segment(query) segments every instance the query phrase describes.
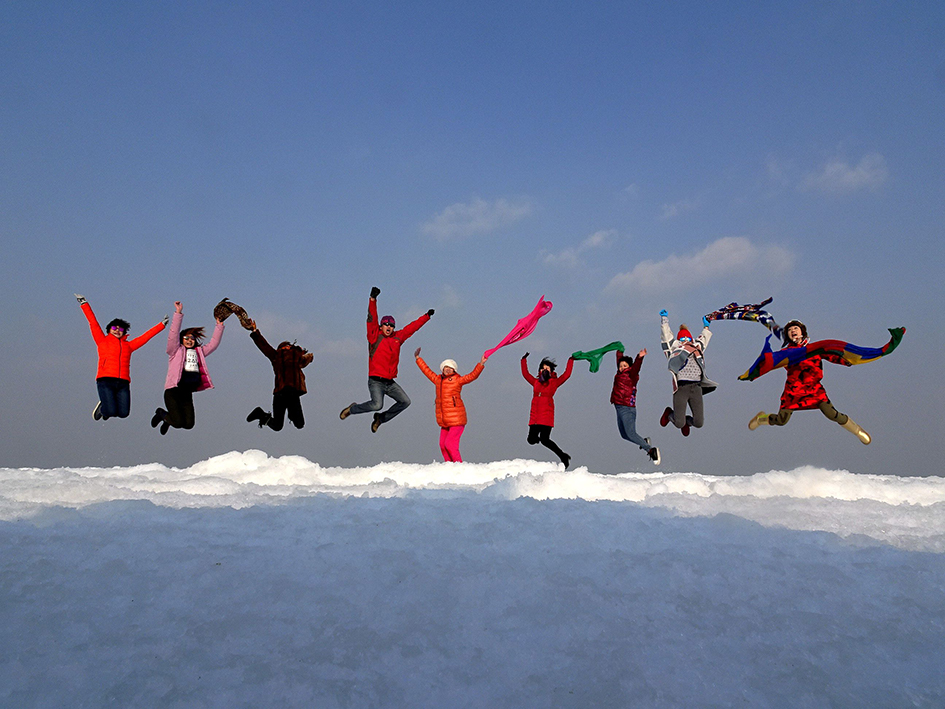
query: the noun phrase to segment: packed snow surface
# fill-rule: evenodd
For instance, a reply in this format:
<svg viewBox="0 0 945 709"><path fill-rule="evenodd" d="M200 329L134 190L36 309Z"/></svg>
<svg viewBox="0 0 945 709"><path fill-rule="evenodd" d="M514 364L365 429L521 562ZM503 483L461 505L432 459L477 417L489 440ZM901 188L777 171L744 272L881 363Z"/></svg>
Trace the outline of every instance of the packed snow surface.
<svg viewBox="0 0 945 709"><path fill-rule="evenodd" d="M733 477L680 473L603 475L530 460L425 465L389 463L369 468L326 468L300 457L271 458L258 450L219 456L181 470L156 464L122 468L0 469L0 532L4 551L0 591L0 706L325 707L414 707L945 706L945 477L872 476L810 468Z"/></svg>

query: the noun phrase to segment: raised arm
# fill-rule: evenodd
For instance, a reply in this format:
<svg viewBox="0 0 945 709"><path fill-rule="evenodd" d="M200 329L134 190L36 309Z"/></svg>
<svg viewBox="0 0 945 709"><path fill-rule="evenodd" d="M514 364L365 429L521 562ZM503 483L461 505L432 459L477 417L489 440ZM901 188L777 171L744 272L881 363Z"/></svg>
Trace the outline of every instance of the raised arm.
<svg viewBox="0 0 945 709"><path fill-rule="evenodd" d="M521 369L523 377L533 386L538 380L528 371L528 367L527 362L528 352L521 359Z"/></svg>
<svg viewBox="0 0 945 709"><path fill-rule="evenodd" d="M567 363L565 371L562 375L557 378L557 386L559 387L565 383L570 377L572 373L574 361L573 357L568 357Z"/></svg>
<svg viewBox="0 0 945 709"><path fill-rule="evenodd" d="M473 381L478 378L484 369L482 361L478 362L473 370L469 373L460 377L460 383L464 385Z"/></svg>
<svg viewBox="0 0 945 709"><path fill-rule="evenodd" d="M83 296L77 295L75 296L80 303L81 309L88 322L93 340L97 343L104 339L106 335L102 329L90 305Z"/></svg>
<svg viewBox="0 0 945 709"><path fill-rule="evenodd" d="M372 292L372 296L369 300L368 313L366 325L366 334L368 342L372 344L380 337L380 330L377 312L376 298Z"/></svg>
<svg viewBox="0 0 945 709"><path fill-rule="evenodd" d="M221 342L225 326L224 322L220 320L217 320L215 325L213 334L208 344L202 347L204 356L208 356L216 350Z"/></svg>
<svg viewBox="0 0 945 709"><path fill-rule="evenodd" d="M255 328L250 332L250 336L256 346L268 359L272 360L276 354L276 350L270 345L259 330ZM254 320L252 325L255 325Z"/></svg>
<svg viewBox="0 0 945 709"><path fill-rule="evenodd" d="M435 310L431 309L409 324L401 330L395 333L395 336L404 341L414 334L425 324L429 321Z"/></svg>
<svg viewBox="0 0 945 709"><path fill-rule="evenodd" d="M421 357L417 356L415 360L418 366L421 371L430 381L435 383L437 376Z"/></svg>

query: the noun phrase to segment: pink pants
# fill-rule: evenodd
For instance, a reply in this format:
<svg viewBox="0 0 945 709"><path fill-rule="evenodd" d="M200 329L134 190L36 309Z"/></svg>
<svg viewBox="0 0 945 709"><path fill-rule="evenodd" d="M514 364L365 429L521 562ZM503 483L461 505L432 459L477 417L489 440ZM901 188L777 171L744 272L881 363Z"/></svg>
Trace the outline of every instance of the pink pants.
<svg viewBox="0 0 945 709"><path fill-rule="evenodd" d="M447 428L441 428L439 444L445 462L462 462L459 449L459 442L464 430L464 426L454 426Z"/></svg>

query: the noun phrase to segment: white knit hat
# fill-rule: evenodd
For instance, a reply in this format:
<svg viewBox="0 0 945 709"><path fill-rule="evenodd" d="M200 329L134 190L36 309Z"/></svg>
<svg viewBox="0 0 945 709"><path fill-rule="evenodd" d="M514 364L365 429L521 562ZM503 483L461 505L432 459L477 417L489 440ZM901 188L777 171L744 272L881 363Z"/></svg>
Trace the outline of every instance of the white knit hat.
<svg viewBox="0 0 945 709"><path fill-rule="evenodd" d="M445 359L440 365L441 374L446 366L451 367L456 372L458 368L455 361L451 359Z"/></svg>

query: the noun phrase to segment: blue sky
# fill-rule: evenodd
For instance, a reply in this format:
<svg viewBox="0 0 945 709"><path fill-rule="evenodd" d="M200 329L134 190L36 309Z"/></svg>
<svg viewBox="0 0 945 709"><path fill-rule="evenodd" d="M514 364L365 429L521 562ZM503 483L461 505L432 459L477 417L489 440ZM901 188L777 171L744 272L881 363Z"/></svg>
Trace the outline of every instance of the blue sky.
<svg viewBox="0 0 945 709"><path fill-rule="evenodd" d="M416 345L432 363L453 357L464 372L544 295L556 305L530 340L495 354L482 378L464 392L471 419L461 447L468 460L548 456L525 443L530 392L517 367L524 351L558 358L620 338L632 352L648 347L640 384L638 429L663 449L664 469L746 474L807 464L874 473L941 474L939 390L934 371L945 323L941 312L945 189L945 8L939 3L334 3L204 3L145 5L100 2L13 4L0 8L0 230L5 248L0 273L7 328L0 349L2 466L123 465L155 461L184 466L217 453L255 448L346 467L388 460L427 462L438 457L431 386L411 362ZM101 318L125 317L139 334L183 300L186 325L210 325L212 306L224 295L245 306L271 340L296 339L313 351L304 431L263 432L244 422L245 412L270 402L272 370L232 320L220 349L208 361L217 389L196 396L197 429L159 437L147 424L161 402L166 359L162 335L133 357L133 415L126 421L94 424L94 348L72 293L84 293ZM710 376L724 385L706 400L707 425L688 439L655 423L671 392L658 341L658 310L695 327L701 315L733 300L752 303L770 295L777 319L801 318L814 336L879 346L889 327L906 325L906 340L892 358L853 369L827 366L825 383L833 402L875 435L868 448L814 412L797 415L787 428L748 433L746 422L758 409L775 410L783 381L780 371L751 384L736 381L762 347L765 330L749 323L717 323L707 357ZM653 469L640 452L618 437L610 399L610 362L594 375L583 365L559 393L555 438L579 465L606 472ZM372 285L382 288L379 307L402 324L433 306L435 319L406 345L399 378L415 405L372 437L367 416L338 422L341 407L367 398L363 321Z"/></svg>

